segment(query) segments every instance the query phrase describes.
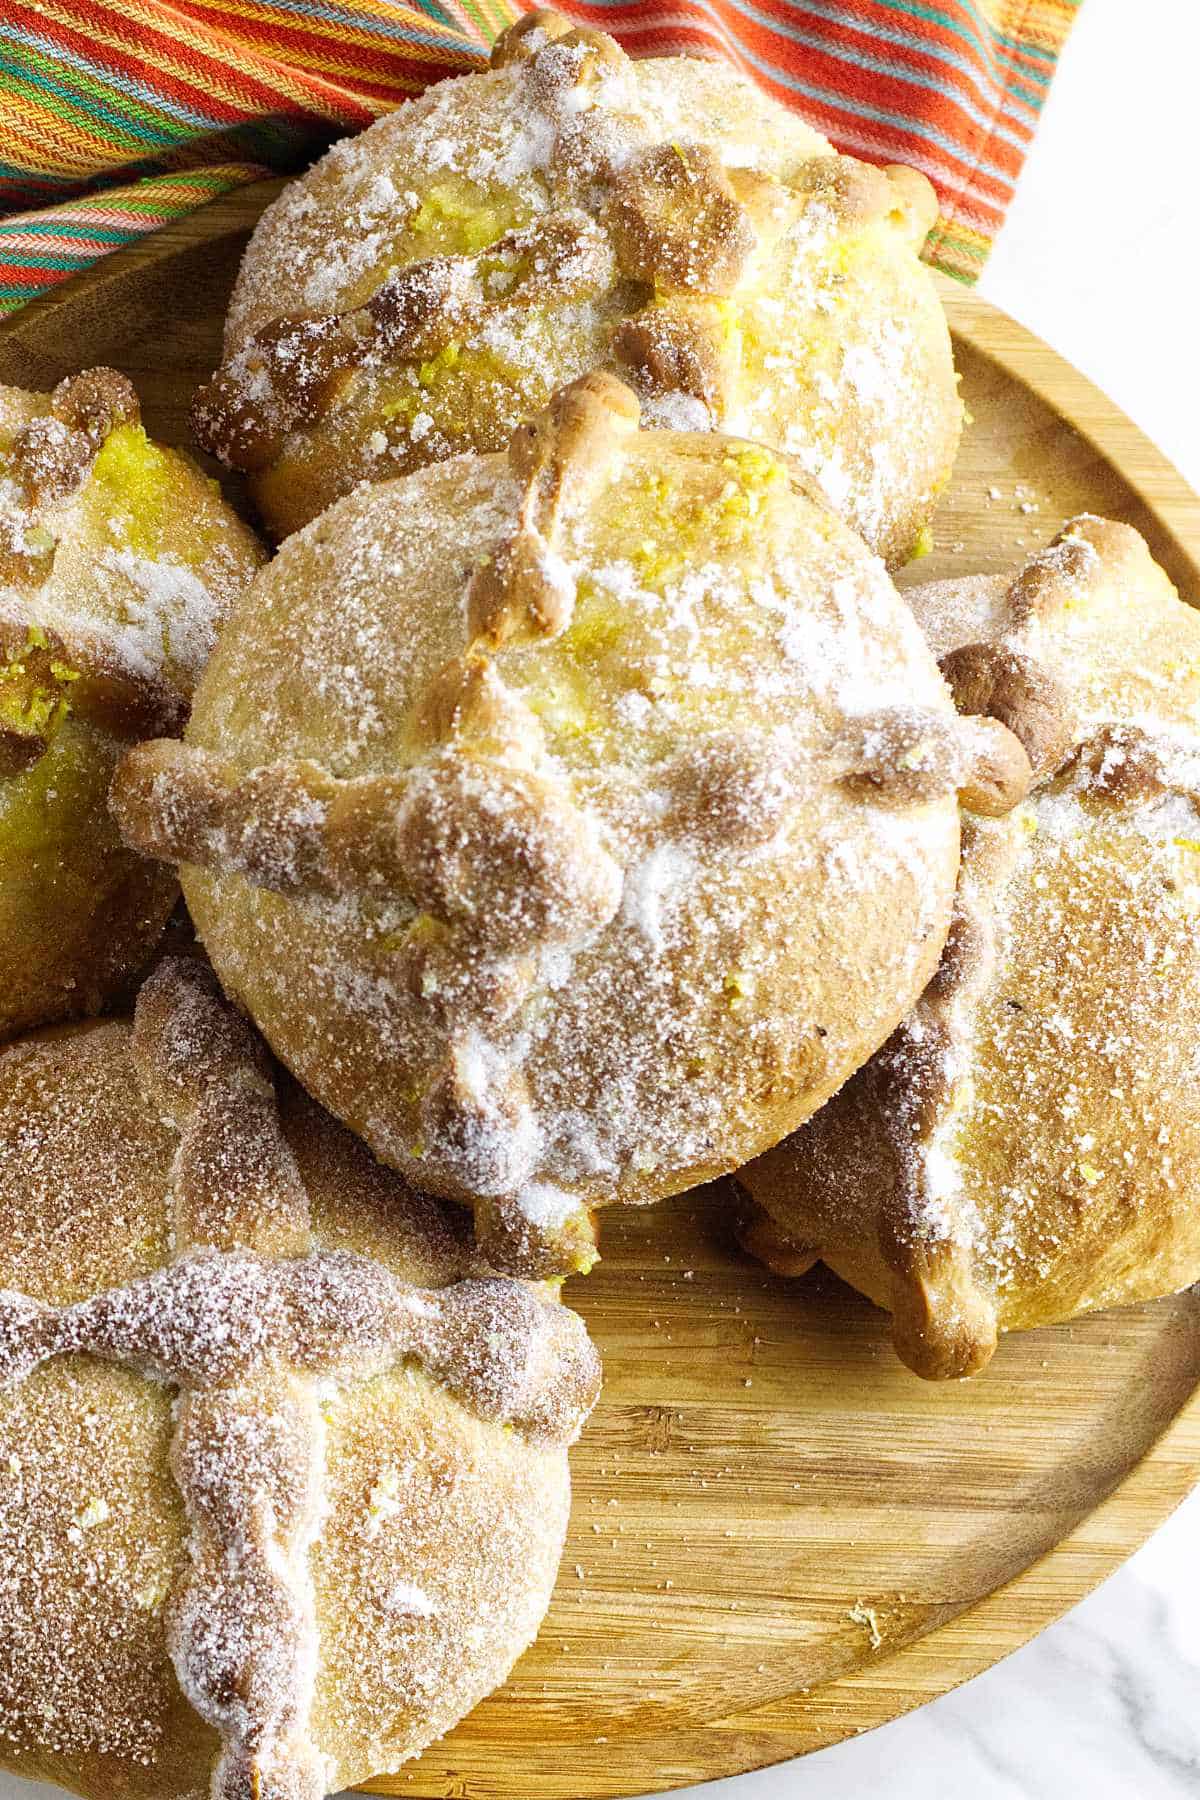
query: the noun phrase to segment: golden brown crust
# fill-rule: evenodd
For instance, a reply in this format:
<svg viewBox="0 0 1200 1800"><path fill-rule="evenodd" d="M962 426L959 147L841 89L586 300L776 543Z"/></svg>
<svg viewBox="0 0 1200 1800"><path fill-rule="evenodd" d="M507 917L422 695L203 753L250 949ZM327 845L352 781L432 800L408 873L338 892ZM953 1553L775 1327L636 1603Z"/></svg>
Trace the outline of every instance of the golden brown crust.
<svg viewBox="0 0 1200 1800"><path fill-rule="evenodd" d="M442 84L411 109L337 152L279 202L255 238L233 305L224 364L196 396L194 426L208 449L256 475L259 500L279 535L303 523L360 477L402 472L468 447L493 450L561 384L593 367L617 365L673 424L681 412L798 454L832 500L895 563L909 554L952 460L959 422L943 319L916 258L936 205L930 185L913 170L880 170L831 153L823 138L732 75L678 57L634 65L608 35L544 12L526 15L495 43L491 72ZM294 278L300 252L299 309L280 319L276 299L282 267ZM344 180L351 192L331 207L325 197Z"/></svg>
<svg viewBox="0 0 1200 1800"><path fill-rule="evenodd" d="M986 629L979 639L972 635L981 622L970 582L957 598L953 582L910 590L919 623L930 622L943 669L960 710L989 714L1005 723L1025 745L1037 776L1046 777L1091 731L1109 721L1156 721L1194 732L1200 725L1196 689L1194 621L1134 528L1087 514L1070 520L1046 549L1034 553L985 609ZM960 633L946 623L956 615L964 622Z"/></svg>
<svg viewBox="0 0 1200 1800"><path fill-rule="evenodd" d="M1009 811L1027 794L1032 778L1029 759L1016 736L997 720L987 717L950 720L920 708L895 707L853 720L834 743L833 757L847 785L869 789L891 804L909 807L956 793L967 812L998 816Z"/></svg>
<svg viewBox="0 0 1200 1800"><path fill-rule="evenodd" d="M130 664L106 633L82 621L40 626L32 637L27 615L0 610L0 659L5 667L4 694L12 709L0 728L0 745L19 752L10 767L23 768L46 752L54 722L65 702L74 716L124 741L180 731L186 721L188 701L175 684L162 675Z"/></svg>
<svg viewBox="0 0 1200 1800"><path fill-rule="evenodd" d="M1041 778L1026 804L1003 819L973 823L966 832L955 919L938 974L892 1040L803 1131L739 1175L770 1223L748 1228L775 1267L789 1240L804 1245L893 1312L896 1348L906 1364L930 1379L970 1375L989 1360L999 1331L1048 1323L1082 1310L1171 1292L1200 1275L1195 1176L1200 1121L1194 1072L1200 996L1200 617L1179 602L1131 530L1088 518L1073 523L1009 583L1002 605L987 607L994 635L984 642L954 643L954 594L913 592L915 612L934 617L957 699L1002 717L1023 742ZM963 630L979 625L978 595L962 595Z"/></svg>
<svg viewBox="0 0 1200 1800"><path fill-rule="evenodd" d="M492 68L503 68L512 63L531 59L545 41L559 42L572 47L579 45L595 51L598 55L612 59L622 55L616 41L605 33L575 26L564 16L550 9L535 8L524 14L493 41L489 58Z"/></svg>
<svg viewBox="0 0 1200 1800"><path fill-rule="evenodd" d="M141 738L180 731L219 616L262 560L260 548L197 469L144 437L134 388L113 369L94 369L66 379L48 396L0 388L0 929L0 1038L48 1020L99 1011L146 961L175 901L175 882L122 847L107 811L106 789L121 748Z"/></svg>
<svg viewBox="0 0 1200 1800"><path fill-rule="evenodd" d="M111 1128L149 1136L147 1160L115 1173L123 1204L110 1258L148 1216L156 1226L147 1269L106 1287L73 1276L70 1303L28 1298L9 1280L0 1294L0 1431L20 1421L35 1390L58 1395L63 1454L73 1446L76 1368L110 1365L86 1401L103 1418L148 1376L177 1390L170 1447L158 1436L139 1515L128 1514L123 1467L77 1511L74 1537L55 1542L58 1473L53 1435L26 1459L22 1487L0 1499L0 1560L24 1530L39 1547L42 1610L33 1617L6 1592L0 1668L0 1725L20 1765L58 1757L54 1772L84 1792L189 1795L206 1788L227 1799L318 1795L410 1756L506 1672L546 1601L565 1510L565 1451L596 1395L598 1366L578 1319L515 1283L468 1277L464 1250L422 1226L419 1204L391 1177L389 1199L399 1214L391 1255L408 1239L442 1285L417 1287L371 1257L322 1244L316 1233L353 1223L359 1180L327 1119L315 1164L311 1107L300 1134L276 1103L269 1062L252 1030L223 1004L209 971L196 961L163 963L143 990L133 1028L103 1026L104 1048L87 1033L48 1046L58 1073L44 1153L11 1133L0 1138L5 1188L54 1173L78 1181L80 1149L105 1172ZM379 1607L361 1571L330 1576L321 1536L356 1560L368 1544L375 1579L401 1596L374 1649L410 1679L391 1727L366 1720L379 1762L363 1760L361 1704L349 1690L333 1723L323 1641L359 1610ZM433 1518L422 1518L396 1478L339 1498L336 1462L348 1409L361 1441L377 1458L417 1425L451 1484ZM105 1616L150 1614L157 1633L136 1632L131 1656L101 1646L93 1679L108 1675L101 1714L91 1701L60 1722L56 1702L72 1689L74 1658L92 1648L69 1543L87 1536L108 1575L97 1598ZM38 1041L0 1053L0 1116L51 1072ZM458 1573L473 1584L489 1568L498 1622L489 1628L447 1615ZM128 1570L140 1536L156 1537L171 1574L142 1590ZM522 1462L529 1505L546 1504L549 1517L503 1518ZM166 1654L204 1732L189 1724L158 1676ZM413 1395L388 1426L374 1412L388 1389ZM408 1518L429 1560L422 1570L392 1522ZM437 1580L438 1605L411 1579ZM60 1632L51 1651L43 1621Z"/></svg>
<svg viewBox="0 0 1200 1800"><path fill-rule="evenodd" d="M724 340L719 313L708 303L692 303L686 308L663 304L621 322L612 335L612 351L618 366L643 398L658 399L677 394L696 401L718 417L730 398L733 374L722 348Z"/></svg>
<svg viewBox="0 0 1200 1800"><path fill-rule="evenodd" d="M1035 774L1042 778L1061 764L1069 748L1071 726L1065 698L1057 685L1032 658L989 644L970 644L947 654L939 664L961 712L988 716L1006 725L1024 746Z"/></svg>
<svg viewBox="0 0 1200 1800"><path fill-rule="evenodd" d="M81 492L106 441L119 426L139 424L140 412L133 385L114 369L96 368L62 380L39 411L15 432L3 461L15 495L0 512L0 659L4 666L5 709L0 721L0 750L11 770L23 767L46 750L45 715L53 717L69 692L74 712L125 738L180 729L186 712L184 698L170 682L134 663L113 634L83 617L40 626L32 640L27 589L44 584L55 550L46 527L51 512Z"/></svg>
<svg viewBox="0 0 1200 1800"><path fill-rule="evenodd" d="M45 553L27 544L28 531L48 508L69 498L83 486L106 439L121 424L137 424L140 415L136 394L128 380L113 369L97 368L62 380L49 397L46 412L36 414L16 432L7 454L7 473L19 495L18 504L0 513L0 582L18 584L41 579Z"/></svg>
<svg viewBox="0 0 1200 1800"><path fill-rule="evenodd" d="M184 862L190 906L222 976L304 1080L420 1184L472 1205L488 1255L526 1275L560 1272L590 1258L592 1206L665 1194L732 1165L818 1104L892 1024L937 960L957 845L956 791L994 810L1015 800L1029 778L1023 753L998 724L959 720L906 612L862 547L793 486L771 453L708 436L639 432L632 394L602 372L579 380L515 435L505 462L463 462L349 499L287 546L269 576L287 597L249 597L184 746L148 744L127 758L113 800L131 843ZM264 667L275 671L263 718L279 762L259 763L245 731ZM263 928L302 959L282 987L280 957L254 949ZM323 698L291 708L311 680Z"/></svg>
<svg viewBox="0 0 1200 1800"><path fill-rule="evenodd" d="M18 808L25 817L37 807L44 821L33 847L5 862L0 880L0 1041L46 1021L96 1016L123 994L154 952L180 894L173 871L127 850L107 812L107 789L121 749L111 739L67 723L49 752L28 770L6 779L26 783L31 805ZM11 825L11 814L0 822L0 833ZM47 792L53 795L52 804L42 807Z"/></svg>
<svg viewBox="0 0 1200 1800"><path fill-rule="evenodd" d="M253 770L239 782L210 755L169 740L142 745L124 759L110 793L113 811L127 842L143 854L241 875L258 887L291 895L364 896L407 900L430 917L500 955L564 941L609 922L619 900L619 875L563 789L537 776L450 754L418 775L337 782L312 763L286 763Z"/></svg>
<svg viewBox="0 0 1200 1800"><path fill-rule="evenodd" d="M123 762L111 799L126 840L146 855L242 873L257 885L283 893L348 894L375 891L406 899L445 924L469 931L496 950L518 951L607 924L618 901L615 872L565 794L531 771L468 763L452 752L424 778L387 776L339 782L312 763L287 761L238 776L209 753L171 742L147 743ZM469 643L462 663L446 665L417 704L427 746L494 733L502 716L494 684L484 713L489 651L563 633L574 608L569 580L554 567L559 516L568 499L578 508L605 479L639 420L635 395L612 377L599 371L560 391L544 414L515 433L507 459L523 490L515 530L476 567L465 591ZM917 708L893 708L855 718L830 747L831 766L849 786L864 785L896 806L923 804L957 792L968 810L999 815L1023 798L1032 775L1017 738L991 717L965 722ZM684 830L763 841L779 828L781 807L768 805L769 771L755 768L735 741L726 760L715 759L710 745L694 766L684 759L671 774L679 793L672 812ZM516 752L537 721L509 711L503 747ZM462 863L462 850L485 837L488 820L507 822L482 855ZM745 797L764 781L767 785L751 817ZM974 711L988 712L989 690Z"/></svg>
<svg viewBox="0 0 1200 1800"><path fill-rule="evenodd" d="M242 356L238 370L222 369L195 395L191 418L198 441L230 465L254 472L277 460L289 432L321 420L357 368L388 362L414 362L436 355L487 315L496 274L506 276L505 301L533 304L552 295L562 300L600 290L612 277L611 252L595 224L577 209L567 209L503 237L478 256L439 257L394 272L361 308L319 319L280 319L259 333Z"/></svg>
<svg viewBox="0 0 1200 1800"><path fill-rule="evenodd" d="M639 411L635 395L614 378L599 371L559 391L541 416L516 430L507 457L524 491L514 532L474 571L466 596L468 628L479 649L495 649L508 642L558 634L568 625L572 602L562 575L553 565L558 517L568 496L582 504L590 488L602 483L625 438L638 430Z"/></svg>
<svg viewBox="0 0 1200 1800"><path fill-rule="evenodd" d="M752 226L717 155L705 145L663 144L650 148L623 165L612 177L606 220L620 270L628 278L646 283L667 295L697 293L724 299L736 289L756 242Z"/></svg>

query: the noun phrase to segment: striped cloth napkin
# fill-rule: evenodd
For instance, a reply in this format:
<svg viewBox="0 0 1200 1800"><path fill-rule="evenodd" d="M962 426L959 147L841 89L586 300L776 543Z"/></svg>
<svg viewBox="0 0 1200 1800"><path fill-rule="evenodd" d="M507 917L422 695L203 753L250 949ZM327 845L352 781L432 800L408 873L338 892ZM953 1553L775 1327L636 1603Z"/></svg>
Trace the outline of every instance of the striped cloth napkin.
<svg viewBox="0 0 1200 1800"><path fill-rule="evenodd" d="M332 138L358 129L435 80L484 65L490 40L525 9L508 0L89 0L2 0L0 7L0 313L10 311L81 268L246 181L301 168ZM942 212L925 251L929 261L966 281L975 280L1005 213L1078 0L567 0L560 10L613 33L634 56L685 50L733 60L775 97L800 110L841 149L878 162L904 161L924 170L939 191Z"/></svg>

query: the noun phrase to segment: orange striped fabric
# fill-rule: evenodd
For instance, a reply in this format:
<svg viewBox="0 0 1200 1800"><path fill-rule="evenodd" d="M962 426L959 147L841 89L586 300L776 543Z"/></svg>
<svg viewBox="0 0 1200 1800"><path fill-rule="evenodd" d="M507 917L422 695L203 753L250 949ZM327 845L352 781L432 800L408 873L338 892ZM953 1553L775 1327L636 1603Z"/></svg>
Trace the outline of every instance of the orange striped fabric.
<svg viewBox="0 0 1200 1800"><path fill-rule="evenodd" d="M356 130L435 80L483 65L489 43L521 10L510 0L75 0L5 0L0 15L0 312L14 309L80 268L247 180L300 168L333 137ZM564 0L571 16L611 31L634 56L686 50L731 58L774 96L804 113L840 147L872 160L912 162L932 179L941 198L941 216L927 248L928 260L968 281L976 278L1005 212L1079 0L660 0Z"/></svg>

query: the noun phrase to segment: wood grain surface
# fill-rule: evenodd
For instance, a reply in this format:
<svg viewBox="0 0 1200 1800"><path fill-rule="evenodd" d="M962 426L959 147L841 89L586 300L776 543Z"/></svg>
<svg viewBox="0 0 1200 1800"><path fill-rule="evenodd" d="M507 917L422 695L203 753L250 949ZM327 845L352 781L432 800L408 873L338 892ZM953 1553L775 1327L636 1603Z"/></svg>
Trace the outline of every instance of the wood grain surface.
<svg viewBox="0 0 1200 1800"><path fill-rule="evenodd" d="M566 1293L588 1320L606 1362L605 1395L576 1455L573 1524L555 1600L541 1637L504 1690L379 1792L487 1800L590 1800L655 1792L791 1757L872 1727L986 1669L1076 1602L1139 1544L1200 1479L1200 1292L1003 1341L991 1369L972 1383L927 1387L894 1361L884 1317L822 1270L795 1284L768 1277L732 1247L730 1188L722 1184L653 1210L605 1218L600 1266ZM1004 568L1083 508L1135 523L1187 598L1200 599L1200 504L1161 455L1095 388L1015 323L951 283L943 283L972 424L937 522L937 548L908 578ZM135 378L152 432L185 444L188 396L216 360L223 306L248 229L277 186L236 193L57 290L0 327L0 381L43 387L87 363L113 362Z"/></svg>

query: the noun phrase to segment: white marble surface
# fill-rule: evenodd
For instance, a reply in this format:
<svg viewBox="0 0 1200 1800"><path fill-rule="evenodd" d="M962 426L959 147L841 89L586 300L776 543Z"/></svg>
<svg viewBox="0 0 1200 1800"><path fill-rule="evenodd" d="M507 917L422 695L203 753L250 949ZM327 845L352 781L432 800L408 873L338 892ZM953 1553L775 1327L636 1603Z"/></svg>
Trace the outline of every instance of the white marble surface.
<svg viewBox="0 0 1200 1800"><path fill-rule="evenodd" d="M1200 1790L1200 1503L1198 1493L1119 1573L1034 1642L961 1689L885 1727L797 1762L688 1790L695 1800L898 1800L1146 1800L1194 1800Z"/></svg>
<svg viewBox="0 0 1200 1800"><path fill-rule="evenodd" d="M981 284L981 290L1051 343L1109 392L1200 488L1200 355L1197 350L1200 274L1195 68L1200 64L1200 0L1085 0L1007 225ZM965 1687L889 1726L805 1760L691 1790L697 1800L956 1800L1200 1800L1200 1492L1099 1591L1021 1651ZM49 1800L58 1791L0 1777L0 1800Z"/></svg>
<svg viewBox="0 0 1200 1800"><path fill-rule="evenodd" d="M1014 204L979 289L1043 337L1105 389L1200 489L1200 232L1195 70L1200 62L1200 7L1195 0L1084 0ZM891 1725L801 1761L691 1790L696 1800L957 1800L1196 1800L1200 1795L1200 1490L1156 1536L1099 1590L1027 1647L956 1692Z"/></svg>

